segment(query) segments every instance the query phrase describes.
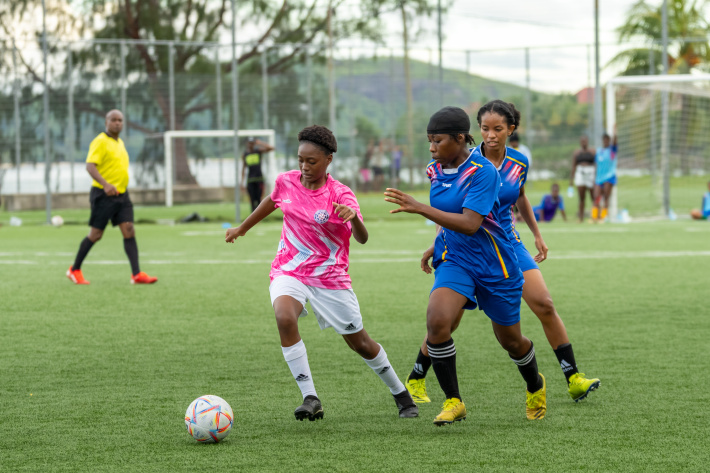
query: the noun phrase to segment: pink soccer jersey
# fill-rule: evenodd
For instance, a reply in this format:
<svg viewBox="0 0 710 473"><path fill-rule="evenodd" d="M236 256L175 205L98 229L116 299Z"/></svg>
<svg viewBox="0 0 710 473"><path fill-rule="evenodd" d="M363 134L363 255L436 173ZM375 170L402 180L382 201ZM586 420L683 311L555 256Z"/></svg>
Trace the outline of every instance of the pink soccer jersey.
<svg viewBox="0 0 710 473"><path fill-rule="evenodd" d="M355 210L360 220L362 217L356 197L348 187L328 175L326 185L316 190L309 190L300 183L301 171L295 170L280 174L277 178L271 198L284 214L283 228L278 250L270 271L271 280L284 275L294 277L306 285L328 289L351 289L351 280L348 274L350 237L352 233L351 222L345 223L337 215L333 203L343 204Z"/></svg>

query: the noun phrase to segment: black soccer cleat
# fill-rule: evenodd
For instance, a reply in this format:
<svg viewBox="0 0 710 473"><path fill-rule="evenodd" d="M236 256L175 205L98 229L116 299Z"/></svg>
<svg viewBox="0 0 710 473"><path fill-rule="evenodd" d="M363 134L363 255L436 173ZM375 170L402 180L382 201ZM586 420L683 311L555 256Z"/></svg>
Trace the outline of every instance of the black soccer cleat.
<svg viewBox="0 0 710 473"><path fill-rule="evenodd" d="M404 391L400 393L393 396L397 406L399 410L399 417L404 418L413 418L418 417L419 409L413 400L408 390L405 389Z"/></svg>
<svg viewBox="0 0 710 473"><path fill-rule="evenodd" d="M324 412L320 400L316 396L308 395L304 400L302 405L295 409L294 413L296 420L301 421L305 419L312 421L323 418Z"/></svg>

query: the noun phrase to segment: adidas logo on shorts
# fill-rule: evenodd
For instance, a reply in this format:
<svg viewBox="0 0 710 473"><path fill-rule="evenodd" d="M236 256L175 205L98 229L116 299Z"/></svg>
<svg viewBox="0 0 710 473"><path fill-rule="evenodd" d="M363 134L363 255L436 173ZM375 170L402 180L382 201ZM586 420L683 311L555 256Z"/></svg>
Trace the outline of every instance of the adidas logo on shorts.
<svg viewBox="0 0 710 473"><path fill-rule="evenodd" d="M356 326L355 328L354 324L351 323L347 326L346 326L344 330L355 330Z"/></svg>

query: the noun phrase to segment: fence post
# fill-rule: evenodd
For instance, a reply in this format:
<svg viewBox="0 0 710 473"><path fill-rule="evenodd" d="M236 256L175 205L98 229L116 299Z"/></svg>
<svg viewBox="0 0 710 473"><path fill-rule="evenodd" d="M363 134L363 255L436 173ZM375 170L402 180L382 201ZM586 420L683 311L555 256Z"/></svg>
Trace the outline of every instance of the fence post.
<svg viewBox="0 0 710 473"><path fill-rule="evenodd" d="M45 197L46 223L50 225L51 221L52 201L50 176L52 159L50 151L49 109L50 103L49 104L48 67L48 45L46 25L46 1L42 0L42 38L43 60L43 119L45 166L45 179L46 192Z"/></svg>
<svg viewBox="0 0 710 473"><path fill-rule="evenodd" d="M312 59L310 49L307 45L305 49L306 59L306 70L307 84L306 88L307 106L307 125L310 126L313 124L313 112L312 89Z"/></svg>
<svg viewBox="0 0 710 473"><path fill-rule="evenodd" d="M20 82L17 64L17 50L15 42L13 37L12 44L12 54L14 78L14 113L15 135L15 151L16 173L16 192L20 194L20 189L21 147L21 131L20 108L19 100L21 92Z"/></svg>
<svg viewBox="0 0 710 473"><path fill-rule="evenodd" d="M350 121L349 140L350 154L352 157L356 157L355 148L355 129L354 104L354 96L353 63L352 46L349 50L348 76L349 98L349 123ZM355 163L352 184L352 188L353 192L357 192L358 167ZM355 162L357 163L357 158Z"/></svg>
<svg viewBox="0 0 710 473"><path fill-rule="evenodd" d="M534 134L533 127L532 111L531 92L530 63L530 49L526 47L525 50L525 59L526 81L526 90L525 94L526 102L526 115L527 113L526 122L526 130L528 130L526 134L528 148L532 151L533 147L533 138Z"/></svg>
<svg viewBox="0 0 710 473"><path fill-rule="evenodd" d="M67 75L68 83L68 111L67 142L67 159L70 166L71 192L75 192L75 173L74 169L75 155L75 135L74 112L74 100L73 63L71 46L68 46L68 53Z"/></svg>
<svg viewBox="0 0 710 473"><path fill-rule="evenodd" d="M216 99L216 127L219 131L223 129L222 109L222 94L221 71L221 64L219 58L219 44L215 49L215 57ZM223 156L221 152L219 137L216 140L219 162L219 183L220 187L224 187L223 174Z"/></svg>
<svg viewBox="0 0 710 473"><path fill-rule="evenodd" d="M169 130L175 130L175 94L174 71L174 44L171 40L168 45L168 57L169 61L168 65L169 95L169 109L170 117ZM175 182L177 175L177 166L172 166L172 176L169 177ZM173 150L166 159L174 160L174 147ZM166 179L169 179L166 174Z"/></svg>
<svg viewBox="0 0 710 473"><path fill-rule="evenodd" d="M120 46L120 72L121 88L120 86L121 94L121 110L124 116L125 134L127 140L129 133L128 121L127 102L127 90L126 67L126 45L125 41L121 41Z"/></svg>
<svg viewBox="0 0 710 473"><path fill-rule="evenodd" d="M262 50L261 57L262 88L262 109L263 129L268 129L269 117L269 110L268 103L269 99L268 84L267 61L268 48L266 47Z"/></svg>

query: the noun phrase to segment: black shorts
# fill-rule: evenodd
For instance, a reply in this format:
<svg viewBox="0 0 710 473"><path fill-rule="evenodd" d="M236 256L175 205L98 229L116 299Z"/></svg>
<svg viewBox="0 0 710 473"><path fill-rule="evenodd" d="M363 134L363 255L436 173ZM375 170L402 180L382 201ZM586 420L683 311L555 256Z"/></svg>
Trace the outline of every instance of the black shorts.
<svg viewBox="0 0 710 473"><path fill-rule="evenodd" d="M133 206L127 191L117 196L107 196L103 190L92 186L90 193L91 213L89 225L103 231L111 220L113 227L125 222L133 222L134 219Z"/></svg>

